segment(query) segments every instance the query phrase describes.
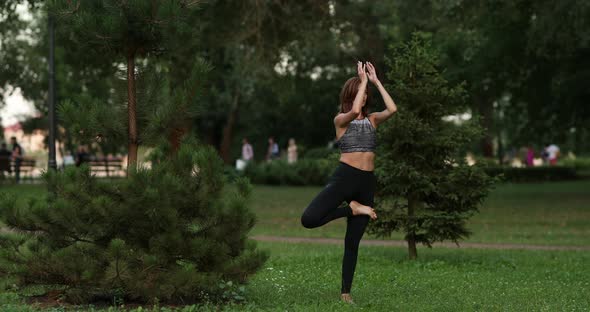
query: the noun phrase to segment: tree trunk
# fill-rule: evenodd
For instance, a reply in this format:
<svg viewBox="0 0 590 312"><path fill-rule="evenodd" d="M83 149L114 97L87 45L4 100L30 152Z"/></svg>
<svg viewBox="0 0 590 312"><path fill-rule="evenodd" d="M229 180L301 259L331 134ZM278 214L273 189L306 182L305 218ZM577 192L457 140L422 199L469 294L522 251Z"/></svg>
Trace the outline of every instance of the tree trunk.
<svg viewBox="0 0 590 312"><path fill-rule="evenodd" d="M414 230L410 229L408 233L407 232L407 237L409 257L410 260L414 260L417 259L417 252L415 234ZM416 199L410 198L408 201L408 219L411 225L409 228L413 228L415 211L418 203Z"/></svg>
<svg viewBox="0 0 590 312"><path fill-rule="evenodd" d="M221 156L223 160L226 164L231 164L231 156L230 152L231 148L233 132L233 128L235 124L238 110L239 106L239 97L237 93L233 97L232 105L229 112L228 111L228 116L226 124L223 129L223 135L221 144L220 149Z"/></svg>
<svg viewBox="0 0 590 312"><path fill-rule="evenodd" d="M182 139L184 136L188 131L188 127L179 127L171 130L170 134L168 138L172 148L171 151L171 155L175 155L178 151L179 150Z"/></svg>
<svg viewBox="0 0 590 312"><path fill-rule="evenodd" d="M493 157L493 114L494 110L493 107L493 103L485 97L481 96L477 97L479 114L481 118L481 125L484 131L484 134L481 140L481 146L482 152L484 157Z"/></svg>
<svg viewBox="0 0 590 312"><path fill-rule="evenodd" d="M131 168L136 166L137 161L138 143L138 138L136 114L136 97L135 74L135 48L130 48L127 57L127 62L128 104L128 173Z"/></svg>
<svg viewBox="0 0 590 312"><path fill-rule="evenodd" d="M498 161L500 165L504 165L504 149L502 139L502 135L500 132L497 134L498 142L498 154L497 152Z"/></svg>

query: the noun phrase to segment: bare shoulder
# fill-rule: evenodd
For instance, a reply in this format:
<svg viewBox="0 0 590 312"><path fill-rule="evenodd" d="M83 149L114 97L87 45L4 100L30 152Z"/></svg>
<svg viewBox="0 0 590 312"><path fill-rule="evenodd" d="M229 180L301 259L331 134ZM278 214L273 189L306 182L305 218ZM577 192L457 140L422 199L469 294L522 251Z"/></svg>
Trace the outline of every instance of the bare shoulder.
<svg viewBox="0 0 590 312"><path fill-rule="evenodd" d="M346 114L344 113L338 113L334 118L333 122L334 122L335 127L338 128L346 127L347 125L345 121L346 117Z"/></svg>

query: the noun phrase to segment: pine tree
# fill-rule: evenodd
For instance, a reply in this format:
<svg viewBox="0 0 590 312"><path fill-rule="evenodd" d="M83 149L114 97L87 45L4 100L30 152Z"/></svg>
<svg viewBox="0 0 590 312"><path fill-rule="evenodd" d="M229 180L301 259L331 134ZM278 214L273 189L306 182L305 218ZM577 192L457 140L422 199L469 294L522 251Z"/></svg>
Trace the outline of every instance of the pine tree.
<svg viewBox="0 0 590 312"><path fill-rule="evenodd" d="M414 33L410 41L392 49L393 53L388 60L391 69L387 76L392 83L389 88L394 91L399 112L394 119L380 127L378 136L380 144L376 166L379 187L377 197L379 218L371 226L369 231L382 237L391 235L393 231L402 231L408 243L410 260L417 257L416 243L422 243L430 247L433 242L447 240L457 242L470 234L464 222L475 213L488 192L493 181L477 166L469 166L464 159L465 146L479 137L481 131L476 122L469 122L459 125L447 120L446 116L462 114L468 110L463 85L451 85L445 80L439 67L439 58L431 45L430 36L424 33Z"/></svg>
<svg viewBox="0 0 590 312"><path fill-rule="evenodd" d="M128 168L135 166L137 161L137 152L140 141L137 122L138 114L138 106L136 90L136 61L138 57L144 57L150 54L156 55L165 52L176 38L175 34L190 31L189 26L184 24L185 18L196 6L200 1L191 0L161 1L130 0L128 1L110 0L90 1L54 0L50 3L49 10L59 18L60 27L67 27L70 31L74 41L90 50L102 52L105 62L120 62L125 61L126 66L127 96L127 112Z"/></svg>
<svg viewBox="0 0 590 312"><path fill-rule="evenodd" d="M15 197L3 194L0 200L3 209L3 222L15 231L0 232L0 277L14 279L21 285L48 285L52 288L62 289L67 300L76 303L118 299L143 302L193 302L206 299L214 300L224 295L219 284L230 281L239 286L267 260L267 253L256 250L255 244L247 239L247 234L254 224L255 216L246 208L251 185L245 180L238 180L234 185L224 189L223 163L213 148L197 147L195 142L183 142L175 157L164 157L150 169L141 168L117 183L101 181L90 174L89 167L67 169L63 172L48 172L44 177L50 191L45 199L32 200L26 207L18 207Z"/></svg>
<svg viewBox="0 0 590 312"><path fill-rule="evenodd" d="M131 70L133 83L138 76L136 97L143 103L136 111L136 142L155 148L150 167L130 167L128 177L117 181L104 181L92 176L88 167L68 168L63 172L48 172L43 176L48 188L47 197L32 200L24 206L18 205L14 196L0 193L0 218L9 230L0 232L0 278L10 278L20 285L43 285L50 290L61 291L68 301L79 303L100 300L150 302L191 302L228 298L240 299L239 285L263 265L269 256L246 238L255 221L255 216L247 207L251 188L247 181L239 179L231 185L225 184L223 163L215 150L194 140L189 127L200 115L204 103L200 100L209 68L207 63L197 57L188 70L190 76L182 84L172 78L169 68L149 59L143 59L147 65L141 71ZM79 142L102 137L96 142L103 146L127 140L131 135L127 127L128 110L123 103L80 97L75 101L65 102L60 106L59 116ZM83 2L81 6L95 4L97 9L109 1ZM139 1L127 1L129 5Z"/></svg>
<svg viewBox="0 0 590 312"><path fill-rule="evenodd" d="M184 129L200 115L202 87L209 67L206 63L198 59L193 64L190 79L183 84L171 83L167 71L146 71L139 75L140 87L137 93L143 104L138 118L143 144L156 148L151 154L151 168L131 169L127 178L119 181L102 181L91 175L88 166L68 168L63 172L48 172L43 176L48 188L47 198L34 200L19 208L14 197L6 194L0 195L3 222L13 231L0 232L0 277L8 277L23 285L48 285L62 289L67 300L77 303L119 299L143 302L193 302L201 300L224 299L228 291L235 292L237 288L228 290L227 283L238 285L263 265L268 256L246 238L256 219L247 207L250 188L248 181L238 179L234 184L225 187L223 163L214 149L197 142L185 133L182 141L169 140L180 129ZM85 114L80 114L77 106L68 101L61 107L60 116L80 141L90 140L97 132L110 139L124 139L127 133L124 124L125 110L119 106L106 111L100 102L86 102ZM103 140L100 145L111 144Z"/></svg>

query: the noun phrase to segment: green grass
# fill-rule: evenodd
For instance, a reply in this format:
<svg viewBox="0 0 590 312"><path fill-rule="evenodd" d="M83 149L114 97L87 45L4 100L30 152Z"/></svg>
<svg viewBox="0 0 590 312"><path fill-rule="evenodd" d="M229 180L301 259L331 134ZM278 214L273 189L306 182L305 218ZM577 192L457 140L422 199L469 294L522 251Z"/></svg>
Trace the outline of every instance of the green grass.
<svg viewBox="0 0 590 312"><path fill-rule="evenodd" d="M494 190L480 209L480 213L468 221L468 228L474 233L468 242L537 244L542 245L590 245L590 180L583 181L528 184L501 184ZM300 224L301 213L321 188L317 187L274 187L257 185L254 190L252 206L258 217L258 222L252 233L259 235L322 237L342 237L345 230L345 220L337 220L323 227L311 230L304 229ZM396 234L392 238L401 239L402 234Z"/></svg>
<svg viewBox="0 0 590 312"><path fill-rule="evenodd" d="M46 189L44 185L36 184L18 184L20 185L12 184L0 184L0 192L5 192L16 193L19 197L23 201L30 198L38 198L44 196L46 193Z"/></svg>
<svg viewBox="0 0 590 312"><path fill-rule="evenodd" d="M345 311L349 310L382 311L588 311L590 305L590 252L521 251L434 249L420 248L418 261L407 261L404 248L361 246L358 265L352 292L356 305L349 307L339 302L340 268L342 253L342 246L297 244L261 243L260 248L271 250L271 258L260 272L256 274L246 288L247 302L242 304L226 306L223 310L228 311ZM6 311L10 308L29 311L31 306L19 306L22 300L10 293L4 293L0 298L5 300L4 306L0 302L0 310ZM188 307L184 311L212 310L221 308L210 306Z"/></svg>
<svg viewBox="0 0 590 312"><path fill-rule="evenodd" d="M468 227L473 233L467 242L536 244L541 245L557 245L590 246L590 180L583 181L528 184L500 184L491 194L475 216L469 220ZM325 226L311 230L303 228L300 224L301 213L313 198L321 189L320 187L276 187L255 185L251 206L257 216L258 221L252 232L253 235L320 237L342 238L345 230L345 220L336 220ZM45 189L42 185L16 185L8 186L2 185L0 190L6 190L10 192L18 192L23 205L28 198L43 196ZM402 234L394 234L393 239L402 239ZM375 238L368 235L365 238Z"/></svg>
<svg viewBox="0 0 590 312"><path fill-rule="evenodd" d="M247 302L220 307L209 305L183 307L184 311L224 310L229 311L332 311L352 310L379 311L497 311L501 310L588 311L590 307L590 252L554 251L452 249L438 248L432 249L420 248L418 261L408 261L406 248L362 246L353 290L356 306L349 307L339 302L340 269L342 253L342 246L304 244L260 243L261 248L270 250L272 256L264 268L252 278L246 289ZM469 227L475 232L470 241L477 242L548 244L555 245L589 245L590 229L590 181L560 183L501 185L493 192L481 209L481 213L470 220ZM301 212L320 189L316 187L277 187L255 186L251 205L259 218L253 234L296 236L343 237L345 220L339 220L319 229L307 230L300 226L299 219ZM34 293L34 288L0 292L0 311L33 311L35 307L24 304L21 296ZM43 196L45 190L42 185L3 186L1 190L19 193L21 205L30 198ZM0 280L0 290L8 283ZM97 309L77 307L83 311Z"/></svg>
<svg viewBox="0 0 590 312"><path fill-rule="evenodd" d="M590 267L586 265L590 260L590 253L571 252L500 251L478 250L421 249L419 261L407 261L405 249L400 248L362 247L353 289L353 294L358 308L375 311L423 311L427 310L448 311L474 310L587 310L590 306ZM251 304L262 310L324 310L335 311L344 308L338 303L342 249L338 246L324 246L272 244L262 244L263 248L270 248L272 257L266 267L255 278L249 287ZM273 301L268 300L269 294L273 294Z"/></svg>
<svg viewBox="0 0 590 312"><path fill-rule="evenodd" d="M558 182L560 183L502 185L488 198L480 213L470 220L469 227L473 232L472 241L491 242L502 242L563 245L590 245L590 180L575 182Z"/></svg>

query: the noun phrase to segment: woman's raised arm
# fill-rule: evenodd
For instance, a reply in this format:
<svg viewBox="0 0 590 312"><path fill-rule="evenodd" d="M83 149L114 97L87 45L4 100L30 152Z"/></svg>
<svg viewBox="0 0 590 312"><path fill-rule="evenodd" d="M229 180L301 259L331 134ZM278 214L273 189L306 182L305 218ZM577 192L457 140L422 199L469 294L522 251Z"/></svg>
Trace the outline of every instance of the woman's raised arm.
<svg viewBox="0 0 590 312"><path fill-rule="evenodd" d="M366 91L368 78L366 72L365 73L366 67L362 62L357 62L357 72L361 82L358 88L358 91L353 102L352 108L349 112L343 113L338 114L334 119L334 123L336 127L342 128L346 128L349 123L358 117L361 112L364 98Z"/></svg>
<svg viewBox="0 0 590 312"><path fill-rule="evenodd" d="M375 69L373 65L369 62L367 63L368 75L368 79L376 86L380 93L383 99L386 106L386 109L382 111L370 114L369 118L375 127L376 126L390 118L397 110L397 106L387 91L383 86L377 77Z"/></svg>

